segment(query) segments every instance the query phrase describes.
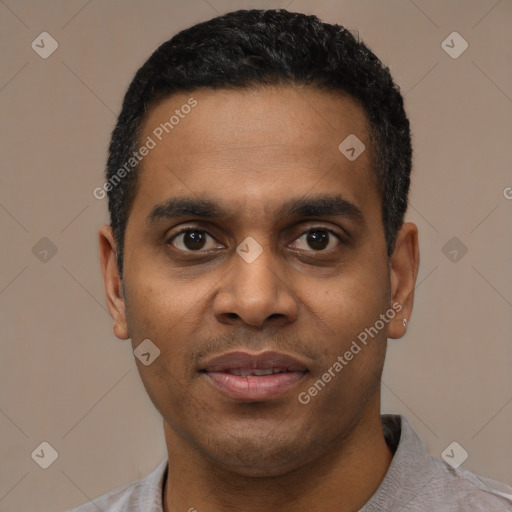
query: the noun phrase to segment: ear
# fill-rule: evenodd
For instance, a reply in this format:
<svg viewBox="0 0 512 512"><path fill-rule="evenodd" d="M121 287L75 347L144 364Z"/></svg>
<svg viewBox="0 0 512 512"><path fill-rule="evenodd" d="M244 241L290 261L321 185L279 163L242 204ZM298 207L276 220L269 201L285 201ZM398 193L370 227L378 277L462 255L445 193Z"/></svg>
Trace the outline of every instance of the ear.
<svg viewBox="0 0 512 512"><path fill-rule="evenodd" d="M129 334L126 319L126 314L125 301L122 289L122 281L120 276L116 258L116 245L111 226L105 225L99 230L99 242L100 260L104 283L107 305L114 322L113 330L114 334L117 338L125 340L129 338Z"/></svg>
<svg viewBox="0 0 512 512"><path fill-rule="evenodd" d="M397 304L396 308L394 308L397 313L393 319L389 322L387 337L395 339L400 338L406 333L407 325L403 325L403 319L409 321L412 313L414 297L414 293L419 265L419 259L418 228L414 223L409 222L403 224L398 233L394 250L390 260L391 305ZM398 304L402 306L398 310Z"/></svg>

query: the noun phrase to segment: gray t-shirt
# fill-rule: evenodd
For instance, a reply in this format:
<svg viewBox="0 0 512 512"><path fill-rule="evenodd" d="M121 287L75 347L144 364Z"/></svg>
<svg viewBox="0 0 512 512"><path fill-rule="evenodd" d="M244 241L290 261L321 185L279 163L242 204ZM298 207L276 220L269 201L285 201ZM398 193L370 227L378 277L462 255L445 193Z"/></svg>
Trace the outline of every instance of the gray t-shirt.
<svg viewBox="0 0 512 512"><path fill-rule="evenodd" d="M392 462L383 480L375 493L359 512L512 512L512 487L474 474L459 467L455 469L442 460L428 455L422 442L405 417L397 415L382 415L383 431L387 442L394 454ZM168 461L166 457L153 472L144 479L124 485L86 504L74 509L69 512L163 512L162 503L163 484L166 476Z"/></svg>

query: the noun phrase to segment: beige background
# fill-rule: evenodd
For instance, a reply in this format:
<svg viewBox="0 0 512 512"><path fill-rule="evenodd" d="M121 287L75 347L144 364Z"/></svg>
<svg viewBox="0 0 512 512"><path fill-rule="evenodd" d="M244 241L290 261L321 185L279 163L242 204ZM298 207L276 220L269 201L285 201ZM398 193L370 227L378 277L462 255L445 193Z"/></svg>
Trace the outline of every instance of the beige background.
<svg viewBox="0 0 512 512"><path fill-rule="evenodd" d="M92 190L101 184L108 142L124 92L136 70L157 46L180 29L238 7L282 7L310 13L355 30L389 67L403 92L412 125L415 154L411 203L407 218L416 222L420 228L422 257L415 312L405 339L390 342L383 382L383 410L406 414L432 454L438 456L454 439L470 453L463 468L512 484L512 335L512 243L511 230L512 162L512 0L450 1L402 0L384 1L297 0L275 1L193 0L182 1L5 1L0 2L2 59L0 64L1 150L0 226L2 231L0 289L1 358L0 377L0 511L62 511L150 472L165 455L161 422L139 380L129 343L120 342L111 335L112 323L106 309L98 259L96 231L107 219L107 202L93 198ZM45 471L35 463L30 454L45 440L58 452L58 459ZM42 59L30 46L42 31L48 31L60 46L48 59ZM470 46L458 59L451 58L440 45L453 30L459 32ZM442 248L454 236L469 249L458 262L449 261ZM43 236L51 240L58 252L43 262L31 250Z"/></svg>

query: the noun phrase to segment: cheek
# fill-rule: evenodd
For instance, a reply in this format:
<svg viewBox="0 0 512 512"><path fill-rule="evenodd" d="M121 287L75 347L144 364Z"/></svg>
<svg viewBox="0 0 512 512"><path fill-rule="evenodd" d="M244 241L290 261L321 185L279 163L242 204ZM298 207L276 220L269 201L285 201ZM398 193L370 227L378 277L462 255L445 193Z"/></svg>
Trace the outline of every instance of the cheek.
<svg viewBox="0 0 512 512"><path fill-rule="evenodd" d="M386 313L387 307L385 294L379 293L378 280L370 279L366 281L367 287L360 287L360 281L351 288L347 282L344 287L336 290L326 290L322 295L324 299L321 310L316 313L321 319L320 324L328 323L328 330L324 330L326 338L322 344L321 363L311 375L310 385L322 389L318 394L316 405L326 418L345 417L348 410L360 410L374 395L380 381L386 350L386 328L381 326L380 315ZM305 392L317 393L310 386ZM318 380L328 381L324 388Z"/></svg>
<svg viewBox="0 0 512 512"><path fill-rule="evenodd" d="M178 431L182 430L182 426L187 422L186 418L191 416L191 402L188 386L184 385L183 376L179 373L182 369L179 365L172 367L168 353L163 353L148 367L138 364L138 368L141 380L151 401L156 409L168 424L172 425L174 430ZM192 400L192 404L201 409L208 407L206 403L201 403L201 397L196 397ZM186 415L183 411L187 411Z"/></svg>
<svg viewBox="0 0 512 512"><path fill-rule="evenodd" d="M351 266L338 275L323 282L309 282L308 303L313 311L313 315L331 328L331 333L340 335L344 338L356 335L362 330L375 322L388 306L388 296L389 280L387 274L387 270L383 264L364 260L363 254Z"/></svg>
<svg viewBox="0 0 512 512"><path fill-rule="evenodd" d="M162 342L172 340L182 328L201 291L189 286L180 286L159 276L157 272L147 272L139 271L132 274L126 281L126 294L127 300L126 307L128 324L132 338L138 342L145 338L155 337L155 339L163 337Z"/></svg>
<svg viewBox="0 0 512 512"><path fill-rule="evenodd" d="M164 408L179 409L185 375L185 359L183 339L187 337L183 330L181 319L183 315L179 307L179 301L173 302L152 287L139 285L134 288L137 292L126 292L129 299L127 309L127 322L132 341L132 349L136 350L143 340L149 339L157 348L159 352L156 358L147 366L140 361L136 359L136 363L141 379L148 394L156 408L164 415Z"/></svg>
<svg viewBox="0 0 512 512"><path fill-rule="evenodd" d="M132 281L126 288L127 299L127 321L132 341L132 348L135 350L143 340L149 339L157 348L159 352L157 357L147 366L136 360L137 367L144 386L155 407L164 415L166 410L178 410L182 407L184 382L188 378L186 364L186 345L183 341L188 338L186 330L186 316L191 307L186 300L171 287L167 287L162 283L151 283L149 279L145 279L143 274L139 274L136 282Z"/></svg>

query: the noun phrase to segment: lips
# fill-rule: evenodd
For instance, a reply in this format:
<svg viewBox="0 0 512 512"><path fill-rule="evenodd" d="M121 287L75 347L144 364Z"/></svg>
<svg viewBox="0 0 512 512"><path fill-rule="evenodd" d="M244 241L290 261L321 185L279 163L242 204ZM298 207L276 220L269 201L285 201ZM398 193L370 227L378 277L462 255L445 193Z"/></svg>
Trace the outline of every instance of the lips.
<svg viewBox="0 0 512 512"><path fill-rule="evenodd" d="M213 386L227 397L241 401L264 401L279 397L284 394L300 382L308 370L306 365L302 363L297 359L288 355L276 352L268 351L258 354L251 354L247 352L233 352L216 357L206 362L202 371Z"/></svg>

